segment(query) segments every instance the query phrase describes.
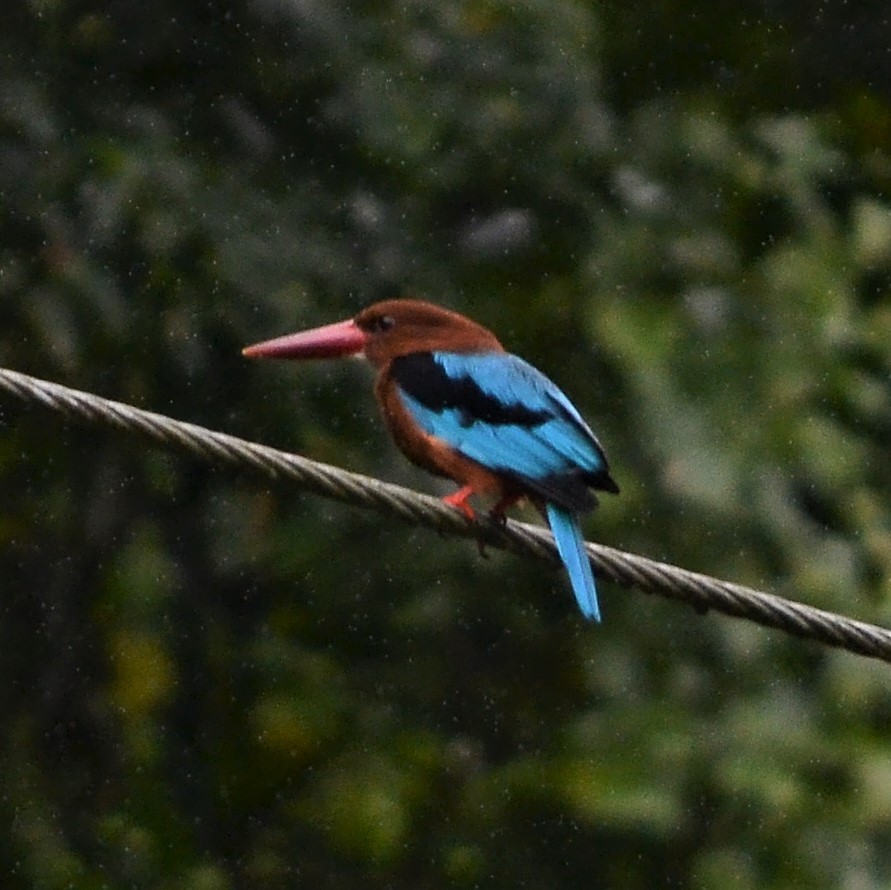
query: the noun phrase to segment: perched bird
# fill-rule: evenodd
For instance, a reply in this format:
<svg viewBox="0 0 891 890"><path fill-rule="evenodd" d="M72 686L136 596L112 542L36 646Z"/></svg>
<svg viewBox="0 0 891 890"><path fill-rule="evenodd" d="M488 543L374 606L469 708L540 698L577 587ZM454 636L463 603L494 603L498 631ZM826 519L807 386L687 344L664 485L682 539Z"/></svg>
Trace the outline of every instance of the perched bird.
<svg viewBox="0 0 891 890"><path fill-rule="evenodd" d="M501 518L509 506L526 496L548 520L582 614L589 619L600 620L596 589L579 524L579 514L598 504L590 488L618 494L601 444L564 393L546 376L519 357L506 352L494 334L469 318L426 302L405 299L377 302L348 320L245 347L244 356L301 359L362 355L377 369L376 396L393 439L411 461L432 472L458 482L462 488L443 499L472 519L475 515L467 499L475 493L497 498L491 515Z"/></svg>

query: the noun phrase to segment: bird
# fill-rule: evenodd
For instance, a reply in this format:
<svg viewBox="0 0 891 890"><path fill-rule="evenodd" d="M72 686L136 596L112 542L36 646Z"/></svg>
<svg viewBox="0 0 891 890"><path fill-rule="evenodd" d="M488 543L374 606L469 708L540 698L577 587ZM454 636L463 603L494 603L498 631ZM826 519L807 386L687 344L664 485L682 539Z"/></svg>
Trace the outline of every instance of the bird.
<svg viewBox="0 0 891 890"><path fill-rule="evenodd" d="M580 517L599 503L592 490L619 494L602 445L569 399L555 383L529 363L506 350L491 331L464 315L420 299L398 298L376 302L349 319L254 344L242 350L244 357L258 358L313 359L362 356L376 369L375 395L394 443L413 463L461 486L443 499L473 521L476 515L468 500L476 494L496 501L489 514L503 522L507 509L525 497L547 520L580 610L587 620L601 621L596 585L580 528Z"/></svg>

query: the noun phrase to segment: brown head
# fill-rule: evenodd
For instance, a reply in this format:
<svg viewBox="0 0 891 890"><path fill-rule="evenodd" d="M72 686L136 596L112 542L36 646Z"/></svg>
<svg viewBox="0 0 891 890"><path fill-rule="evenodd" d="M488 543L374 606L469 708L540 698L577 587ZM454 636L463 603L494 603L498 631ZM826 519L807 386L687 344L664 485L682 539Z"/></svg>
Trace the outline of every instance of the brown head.
<svg viewBox="0 0 891 890"><path fill-rule="evenodd" d="M263 342L243 349L243 354L250 357L276 357L293 359L334 357L363 354L376 368L383 368L396 357L418 352L440 351L461 352L502 352L503 348L493 333L465 316L423 301L407 299L395 299L378 302L361 311L353 319Z"/></svg>

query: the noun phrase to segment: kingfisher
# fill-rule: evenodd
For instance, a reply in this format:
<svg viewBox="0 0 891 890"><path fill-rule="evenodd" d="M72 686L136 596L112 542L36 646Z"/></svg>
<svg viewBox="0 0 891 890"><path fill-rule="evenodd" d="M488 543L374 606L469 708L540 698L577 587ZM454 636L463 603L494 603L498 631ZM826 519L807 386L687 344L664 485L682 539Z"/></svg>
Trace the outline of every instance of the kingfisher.
<svg viewBox="0 0 891 890"><path fill-rule="evenodd" d="M600 621L597 590L580 527L580 516L598 505L593 490L620 493L611 475L603 447L564 392L549 378L521 358L506 351L492 332L464 315L416 299L392 299L374 303L353 318L255 344L242 350L246 357L310 359L362 356L377 370L375 394L391 436L409 460L436 475L455 481L461 487L443 499L473 521L476 513L467 500L476 494L495 500L489 515L502 521L508 508L525 497L547 520L582 614L589 620Z"/></svg>

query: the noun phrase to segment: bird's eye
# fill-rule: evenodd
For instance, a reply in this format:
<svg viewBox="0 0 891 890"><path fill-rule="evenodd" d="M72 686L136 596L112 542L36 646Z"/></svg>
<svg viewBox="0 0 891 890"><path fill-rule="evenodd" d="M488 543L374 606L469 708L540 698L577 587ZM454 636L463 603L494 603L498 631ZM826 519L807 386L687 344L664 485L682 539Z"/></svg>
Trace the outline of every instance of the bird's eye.
<svg viewBox="0 0 891 890"><path fill-rule="evenodd" d="M369 330L374 333L382 333L387 331L395 325L395 320L389 316L377 316L371 320L368 326Z"/></svg>

